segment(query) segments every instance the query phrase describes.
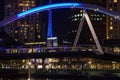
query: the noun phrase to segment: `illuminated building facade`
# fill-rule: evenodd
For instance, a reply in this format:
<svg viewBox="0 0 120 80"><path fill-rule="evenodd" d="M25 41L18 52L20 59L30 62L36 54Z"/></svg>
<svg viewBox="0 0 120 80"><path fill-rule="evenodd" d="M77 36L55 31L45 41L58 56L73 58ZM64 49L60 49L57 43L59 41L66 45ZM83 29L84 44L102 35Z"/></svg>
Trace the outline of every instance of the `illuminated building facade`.
<svg viewBox="0 0 120 80"><path fill-rule="evenodd" d="M41 40L41 24L40 17L40 13L37 13L29 16L16 21L5 26L5 29L6 33L7 33L12 37L16 40L15 41L23 43L34 42L40 42ZM32 8L36 7L36 0L4 0L5 6L5 19L6 19L14 15L27 10ZM37 1L37 5L39 3L40 6L41 2L40 0L38 3Z"/></svg>
<svg viewBox="0 0 120 80"><path fill-rule="evenodd" d="M106 31L106 16L107 15L103 14L93 11L87 10L87 12L90 18L96 33L100 42L102 42L103 39L105 39ZM71 8L71 15L69 19L70 19L70 25L68 29L70 30L68 31L69 39L67 40L72 40L69 42L73 42L75 38L77 30L83 14L83 9L77 9ZM79 42L82 43L88 44L88 43L92 44L90 43L94 43L94 42L93 38L88 27L88 25L85 20L83 27L83 29L80 36ZM106 7L106 1L98 0L97 1L93 0L69 0L71 1L78 2L82 3L95 5L99 6Z"/></svg>
<svg viewBox="0 0 120 80"><path fill-rule="evenodd" d="M120 26L119 26L120 25L120 22L117 20L115 18L117 18L116 16L115 18L107 16L107 29L106 30L107 30L107 35L106 36L107 36L107 39L120 39L120 36L119 35L120 35ZM120 0L107 0L107 8L112 11L120 12ZM118 16L119 17L119 16Z"/></svg>

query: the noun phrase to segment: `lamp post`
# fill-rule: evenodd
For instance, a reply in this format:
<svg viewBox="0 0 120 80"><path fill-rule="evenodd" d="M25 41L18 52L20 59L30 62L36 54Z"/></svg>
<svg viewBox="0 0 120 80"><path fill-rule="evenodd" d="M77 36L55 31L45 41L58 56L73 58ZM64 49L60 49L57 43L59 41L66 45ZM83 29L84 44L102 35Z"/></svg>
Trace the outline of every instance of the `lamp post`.
<svg viewBox="0 0 120 80"><path fill-rule="evenodd" d="M29 60L28 65L28 80L31 80L31 62Z"/></svg>

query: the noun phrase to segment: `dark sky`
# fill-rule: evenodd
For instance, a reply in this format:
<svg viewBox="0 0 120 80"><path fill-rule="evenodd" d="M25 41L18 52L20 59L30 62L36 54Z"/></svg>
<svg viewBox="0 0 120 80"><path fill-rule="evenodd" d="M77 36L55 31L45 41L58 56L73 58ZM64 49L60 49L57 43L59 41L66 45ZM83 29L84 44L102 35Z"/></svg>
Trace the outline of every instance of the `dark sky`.
<svg viewBox="0 0 120 80"><path fill-rule="evenodd" d="M0 0L0 21L4 19L4 14L3 16L4 12L4 7L3 0Z"/></svg>
<svg viewBox="0 0 120 80"><path fill-rule="evenodd" d="M62 37L67 33L67 29L69 25L69 21L68 17L70 16L70 12L69 9L56 9L58 10L53 10L53 34L54 36L58 36L58 34L61 38ZM66 2L69 0L53 0L54 3L61 2ZM56 31L55 32L55 30L56 30Z"/></svg>
<svg viewBox="0 0 120 80"><path fill-rule="evenodd" d="M53 36L59 36L60 38L65 37L65 33L66 35L68 31L67 30L68 26L69 28L69 21L68 17L70 16L70 10L68 9L55 9L57 10L52 10L52 18L53 22L52 20L53 24L52 22L53 30ZM52 0L52 3L59 3L64 2L68 2L71 0ZM45 23L46 21L47 23L47 14L42 14L44 17L42 18L46 19ZM43 0L44 5L45 4L48 4L49 0ZM46 22L46 27L47 25L47 24ZM47 13L47 11L45 12Z"/></svg>

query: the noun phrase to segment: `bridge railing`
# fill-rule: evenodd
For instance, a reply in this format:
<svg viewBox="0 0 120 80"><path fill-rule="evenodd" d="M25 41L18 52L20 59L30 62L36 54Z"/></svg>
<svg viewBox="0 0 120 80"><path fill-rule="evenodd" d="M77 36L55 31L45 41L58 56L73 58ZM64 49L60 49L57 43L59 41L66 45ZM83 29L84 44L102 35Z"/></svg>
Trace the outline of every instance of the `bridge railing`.
<svg viewBox="0 0 120 80"><path fill-rule="evenodd" d="M70 46L59 46L55 47L43 47L33 48L35 47L31 48L33 47L27 48L22 48L24 47L18 48L13 48L1 49L0 52L1 53L13 54L16 53L35 53L48 52L61 52L68 51L72 51L72 48L74 47ZM75 50L73 51L88 51L97 52L96 46L94 45L83 45L75 47ZM119 54L120 52L115 52L115 50L113 48L109 47L102 47L104 52L114 53Z"/></svg>
<svg viewBox="0 0 120 80"><path fill-rule="evenodd" d="M48 52L57 52L70 51L72 50L72 46L60 46L56 47L46 47L32 48L14 48L4 49L0 51L2 52L10 54L9 53L11 54L18 53L35 53ZM85 46L77 46L75 49L75 51L97 51L94 45L91 46L89 45Z"/></svg>

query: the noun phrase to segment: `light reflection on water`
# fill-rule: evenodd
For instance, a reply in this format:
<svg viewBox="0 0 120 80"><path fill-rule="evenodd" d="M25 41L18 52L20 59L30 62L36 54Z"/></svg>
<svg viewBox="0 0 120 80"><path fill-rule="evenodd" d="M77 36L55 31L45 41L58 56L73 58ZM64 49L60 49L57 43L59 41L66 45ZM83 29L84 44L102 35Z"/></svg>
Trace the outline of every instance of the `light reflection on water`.
<svg viewBox="0 0 120 80"><path fill-rule="evenodd" d="M36 78L32 79L34 78L30 79L24 78L0 78L0 80L69 80L67 79L55 79L43 78L41 79L39 78L40 79Z"/></svg>
<svg viewBox="0 0 120 80"><path fill-rule="evenodd" d="M30 78L32 79L24 78L0 78L0 80L120 80L120 77L96 77L92 78L90 77L88 78L66 78L64 79L60 78L62 79L54 78Z"/></svg>

